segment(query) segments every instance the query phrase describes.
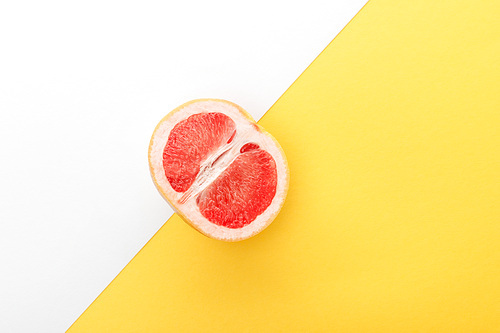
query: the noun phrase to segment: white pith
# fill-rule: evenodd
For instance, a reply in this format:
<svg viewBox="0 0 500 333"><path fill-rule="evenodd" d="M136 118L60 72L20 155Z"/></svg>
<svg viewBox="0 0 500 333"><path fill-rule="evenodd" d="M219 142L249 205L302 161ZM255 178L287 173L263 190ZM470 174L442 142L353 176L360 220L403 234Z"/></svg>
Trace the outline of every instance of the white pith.
<svg viewBox="0 0 500 333"><path fill-rule="evenodd" d="M177 212L194 227L207 236L217 239L231 241L246 239L258 233L270 224L281 208L285 199L288 186L288 172L286 159L282 150L277 143L269 134L257 129L254 123L250 120L235 106L227 102L216 100L201 100L186 105L161 122L153 134L149 158L152 176L160 192ZM251 223L241 228L235 229L219 226L209 221L201 214L196 203L196 194L205 188L223 172L238 155L240 147L249 142L257 143L263 149L270 153L275 160L277 169L277 184L276 193L269 207ZM173 190L165 175L163 164L163 151L168 139L171 130L176 124L194 114L204 112L219 112L227 115L236 123L236 134L232 142L226 146L222 147L202 164L208 165L225 150L230 149L204 176L199 174L195 183L199 183L199 189L196 184L191 191L195 190L186 202L181 204L180 199L184 194ZM207 178L205 182L200 182L200 176Z"/></svg>

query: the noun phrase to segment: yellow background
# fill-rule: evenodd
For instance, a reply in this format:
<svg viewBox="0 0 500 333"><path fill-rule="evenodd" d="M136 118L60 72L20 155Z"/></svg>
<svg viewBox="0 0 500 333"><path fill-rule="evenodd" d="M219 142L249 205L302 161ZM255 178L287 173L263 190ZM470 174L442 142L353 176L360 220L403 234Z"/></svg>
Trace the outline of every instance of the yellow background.
<svg viewBox="0 0 500 333"><path fill-rule="evenodd" d="M430 1L373 0L367 5L266 114L260 123L279 140L288 156L291 172L290 191L284 208L273 224L260 235L241 243L226 243L204 238L174 215L70 329L71 333L83 332L270 331L403 332L500 332L500 48L500 1Z"/></svg>

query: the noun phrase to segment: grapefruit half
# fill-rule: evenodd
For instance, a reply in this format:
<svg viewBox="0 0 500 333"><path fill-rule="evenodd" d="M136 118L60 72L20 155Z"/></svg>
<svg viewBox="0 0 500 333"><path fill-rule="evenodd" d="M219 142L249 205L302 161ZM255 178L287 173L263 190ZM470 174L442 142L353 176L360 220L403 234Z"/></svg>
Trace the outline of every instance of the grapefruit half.
<svg viewBox="0 0 500 333"><path fill-rule="evenodd" d="M289 172L286 157L278 142L267 132L241 107L228 101L212 99L199 99L184 104L172 111L159 122L151 138L148 155L151 174L157 189L172 207L186 222L206 236L225 241L237 241L249 238L265 229L274 219L283 205L289 185Z"/></svg>

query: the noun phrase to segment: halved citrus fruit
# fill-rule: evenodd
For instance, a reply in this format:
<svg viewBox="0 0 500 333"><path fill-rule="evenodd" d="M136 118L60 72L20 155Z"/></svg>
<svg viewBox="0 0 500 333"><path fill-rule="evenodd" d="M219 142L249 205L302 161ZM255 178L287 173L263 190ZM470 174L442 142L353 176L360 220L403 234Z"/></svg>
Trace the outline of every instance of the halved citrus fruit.
<svg viewBox="0 0 500 333"><path fill-rule="evenodd" d="M212 238L227 241L236 241L248 238L258 233L268 226L276 216L284 203L289 182L289 173L285 154L276 140L252 119L249 114L236 104L224 100L208 99L202 99L189 102L175 109L160 121L152 136L149 148L149 161L151 174L157 189L178 214L189 224L203 234Z"/></svg>

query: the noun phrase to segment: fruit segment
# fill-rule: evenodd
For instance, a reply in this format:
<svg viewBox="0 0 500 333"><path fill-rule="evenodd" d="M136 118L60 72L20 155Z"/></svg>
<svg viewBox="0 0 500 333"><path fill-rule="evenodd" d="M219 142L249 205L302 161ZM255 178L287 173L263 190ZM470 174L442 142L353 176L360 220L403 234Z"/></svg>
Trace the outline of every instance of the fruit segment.
<svg viewBox="0 0 500 333"><path fill-rule="evenodd" d="M202 215L215 224L231 228L240 228L250 223L270 205L276 193L277 177L277 173L275 161L269 153L261 149L256 149L244 153L237 157L222 174L199 195L197 202Z"/></svg>
<svg viewBox="0 0 500 333"><path fill-rule="evenodd" d="M173 189L178 192L185 192L193 183L200 170L200 166L202 161L206 160L208 156L216 151L219 147L227 142L235 132L235 124L233 120L227 116L221 113L202 113L195 114L175 125L170 134L163 153L163 163L165 174Z"/></svg>

